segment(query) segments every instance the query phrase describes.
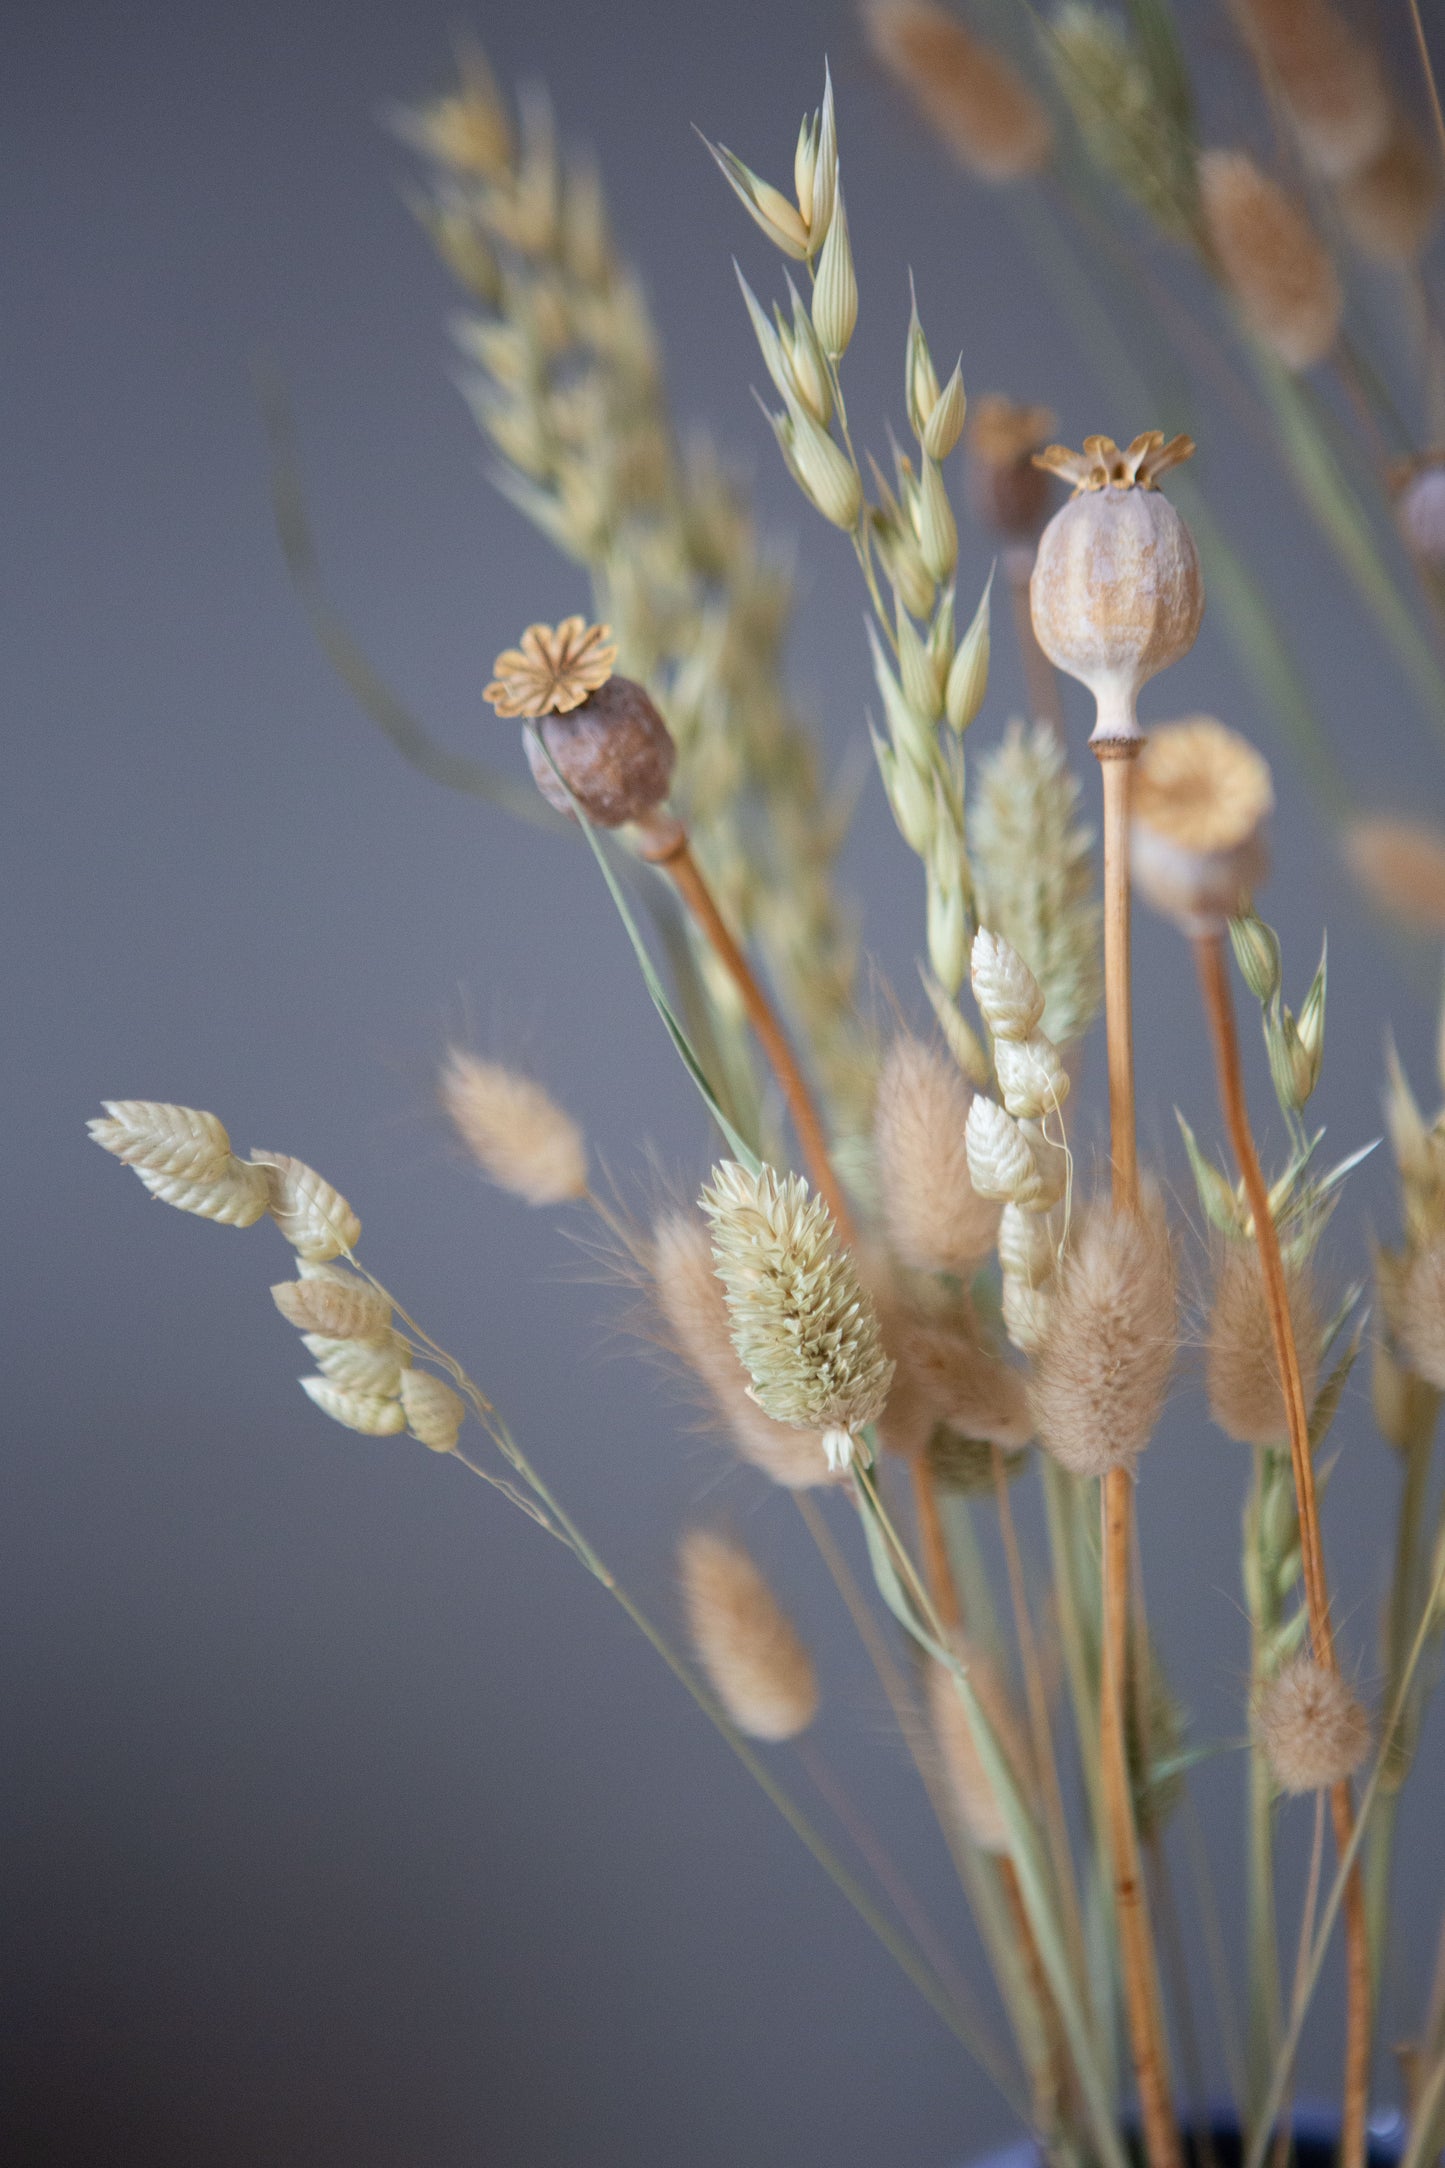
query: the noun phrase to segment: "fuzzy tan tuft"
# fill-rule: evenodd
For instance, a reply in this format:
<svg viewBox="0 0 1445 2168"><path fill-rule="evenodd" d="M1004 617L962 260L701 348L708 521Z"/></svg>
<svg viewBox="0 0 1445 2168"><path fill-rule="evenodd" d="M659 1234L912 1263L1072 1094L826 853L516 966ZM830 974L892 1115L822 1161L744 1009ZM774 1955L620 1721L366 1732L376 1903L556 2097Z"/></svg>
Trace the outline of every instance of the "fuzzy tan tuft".
<svg viewBox="0 0 1445 2168"><path fill-rule="evenodd" d="M881 1075L875 1108L874 1133L885 1219L894 1248L903 1263L922 1270L949 1271L965 1277L992 1248L998 1227L999 1204L978 1195L970 1176L965 1139L971 1094L950 1057L906 1035L891 1045Z"/></svg>
<svg viewBox="0 0 1445 2168"><path fill-rule="evenodd" d="M694 1528L684 1536L679 1549L679 1567L692 1640L705 1673L731 1721L745 1734L764 1741L781 1742L797 1736L811 1724L818 1706L817 1680L811 1658L758 1567L741 1547L714 1532Z"/></svg>
<svg viewBox="0 0 1445 2168"><path fill-rule="evenodd" d="M1116 1468L1132 1468L1157 1424L1174 1362L1178 1337L1174 1252L1162 1209L1155 1204L1138 1217L1118 1213L1102 1200L1090 1208L1056 1280L1045 1341L1039 1352L1030 1396L1040 1441L1064 1469L1077 1476L1100 1476Z"/></svg>
<svg viewBox="0 0 1445 2168"><path fill-rule="evenodd" d="M1288 1437L1288 1423L1257 1251L1254 1246L1231 1242L1220 1252L1214 1276L1206 1342L1206 1387L1213 1421L1230 1437L1247 1445L1275 1445ZM1305 1265L1288 1273L1288 1294L1306 1407L1312 1408L1317 1389L1322 1328L1311 1276Z"/></svg>
<svg viewBox="0 0 1445 2168"><path fill-rule="evenodd" d="M928 1712L947 1788L965 1831L983 1851L1005 1853L1010 1843L1008 1822L984 1768L966 1705L951 1672L936 1660L929 1664L927 1691ZM1030 1761L1025 1739L996 1666L986 1654L960 1637L955 1646L1010 1768L1026 1791L1030 1784Z"/></svg>
<svg viewBox="0 0 1445 2168"><path fill-rule="evenodd" d="M906 91L964 168L987 181L1006 182L1037 172L1047 164L1052 149L1052 130L1046 111L1026 82L997 50L980 40L953 14L927 0L865 0L864 23L874 54Z"/></svg>
<svg viewBox="0 0 1445 2168"><path fill-rule="evenodd" d="M1296 1657L1285 1665L1256 1692L1252 1713L1254 1729L1278 1786L1286 1792L1297 1794L1328 1788L1350 1776L1368 1756L1371 1739L1370 1721L1363 1704L1337 1672L1327 1669L1308 1656Z"/></svg>
<svg viewBox="0 0 1445 2168"><path fill-rule="evenodd" d="M1436 155L1409 121L1398 115L1389 139L1379 156L1342 184L1339 194L1340 208L1352 239L1361 252L1378 262L1399 267L1411 267L1427 245L1441 208L1441 186Z"/></svg>
<svg viewBox="0 0 1445 2168"><path fill-rule="evenodd" d="M467 1151L491 1181L532 1206L553 1205L581 1197L587 1190L587 1152L581 1129L536 1081L522 1074L454 1047L450 1049L440 1071L439 1088L443 1106Z"/></svg>
<svg viewBox="0 0 1445 2168"><path fill-rule="evenodd" d="M933 1412L934 1422L942 1422L971 1439L1012 1449L1026 1445L1034 1434L1026 1384L1022 1374L990 1353L972 1333L941 1324L923 1323L913 1325L900 1340L899 1372L911 1375Z"/></svg>
<svg viewBox="0 0 1445 2168"><path fill-rule="evenodd" d="M1234 0L1268 79L1279 91L1307 162L1323 177L1340 180L1357 171L1380 153L1390 133L1391 101L1378 58L1330 0Z"/></svg>
<svg viewBox="0 0 1445 2168"><path fill-rule="evenodd" d="M747 1377L732 1341L725 1294L714 1269L710 1239L704 1223L695 1213L671 1209L654 1221L649 1265L667 1342L706 1388L713 1410L741 1456L786 1489L803 1489L833 1481L819 1433L799 1430L769 1418L749 1395Z"/></svg>
<svg viewBox="0 0 1445 2168"><path fill-rule="evenodd" d="M1325 357L1335 342L1343 307L1343 293L1330 256L1300 208L1243 152L1217 150L1204 153L1197 162L1201 201L1210 244L1223 278L1249 328L1291 370L1302 371Z"/></svg>
<svg viewBox="0 0 1445 2168"><path fill-rule="evenodd" d="M1445 830L1432 823L1382 815L1365 817L1349 825L1345 833L1345 852L1351 871L1374 903L1406 923L1433 934L1445 933Z"/></svg>
<svg viewBox="0 0 1445 2168"><path fill-rule="evenodd" d="M1426 1244L1412 1257L1400 1281L1393 1306L1395 1327L1413 1366L1421 1377L1438 1389L1445 1390L1445 1237Z"/></svg>

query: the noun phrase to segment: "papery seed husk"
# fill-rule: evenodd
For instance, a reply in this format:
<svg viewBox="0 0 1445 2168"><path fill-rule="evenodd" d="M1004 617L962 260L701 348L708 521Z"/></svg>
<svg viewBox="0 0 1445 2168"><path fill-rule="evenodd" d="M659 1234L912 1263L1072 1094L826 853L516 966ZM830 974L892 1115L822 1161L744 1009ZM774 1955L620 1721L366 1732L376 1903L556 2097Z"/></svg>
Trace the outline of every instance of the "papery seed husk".
<svg viewBox="0 0 1445 2168"><path fill-rule="evenodd" d="M679 1566L691 1636L707 1677L730 1719L745 1735L773 1743L789 1740L808 1728L817 1712L818 1692L813 1661L758 1566L741 1546L709 1530L692 1529L679 1546Z"/></svg>
<svg viewBox="0 0 1445 2168"><path fill-rule="evenodd" d="M157 1200L220 1224L247 1228L265 1216L270 1207L270 1189L261 1170L230 1156L217 1170L197 1177L168 1174L134 1163L132 1170Z"/></svg>
<svg viewBox="0 0 1445 2168"><path fill-rule="evenodd" d="M411 1363L410 1351L392 1333L374 1339L336 1338L306 1331L301 1340L323 1374L352 1391L394 1398L400 1389L403 1369Z"/></svg>
<svg viewBox="0 0 1445 2168"><path fill-rule="evenodd" d="M981 925L974 937L970 961L972 992L985 1021L996 1039L1026 1041L1042 1021L1046 997L1026 962L1004 937Z"/></svg>
<svg viewBox="0 0 1445 2168"><path fill-rule="evenodd" d="M453 1388L429 1371L408 1368L400 1376L399 1393L408 1428L413 1437L433 1451L448 1453L453 1450L466 1413L466 1405Z"/></svg>
<svg viewBox="0 0 1445 2168"><path fill-rule="evenodd" d="M366 1435L378 1436L399 1434L405 1427L405 1415L400 1400L378 1394L351 1390L324 1376L301 1378L302 1389L321 1411L345 1427Z"/></svg>
<svg viewBox="0 0 1445 2168"><path fill-rule="evenodd" d="M367 1281L326 1271L325 1276L290 1280L272 1286L273 1299L282 1316L299 1330L317 1333L339 1340L380 1338L389 1331L392 1313L388 1300Z"/></svg>
<svg viewBox="0 0 1445 2168"><path fill-rule="evenodd" d="M230 1138L215 1114L174 1104L133 1100L102 1101L107 1118L90 1120L87 1128L94 1141L126 1163L162 1175L198 1180L224 1171L231 1157Z"/></svg>
<svg viewBox="0 0 1445 2168"><path fill-rule="evenodd" d="M251 1153L251 1162L264 1170L269 1192L269 1209L285 1237L304 1259L324 1263L355 1247L361 1236L361 1223L343 1196L315 1170L289 1155L258 1150Z"/></svg>

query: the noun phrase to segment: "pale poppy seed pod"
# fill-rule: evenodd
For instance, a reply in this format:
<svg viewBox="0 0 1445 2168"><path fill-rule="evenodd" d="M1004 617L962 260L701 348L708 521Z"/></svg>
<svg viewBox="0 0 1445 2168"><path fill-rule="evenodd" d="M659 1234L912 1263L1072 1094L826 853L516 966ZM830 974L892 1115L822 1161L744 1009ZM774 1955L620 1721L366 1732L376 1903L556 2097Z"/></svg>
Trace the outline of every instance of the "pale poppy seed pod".
<svg viewBox="0 0 1445 2168"><path fill-rule="evenodd" d="M746 1735L771 1743L787 1741L807 1729L817 1712L818 1692L813 1662L757 1565L739 1545L708 1530L692 1529L681 1541L678 1563L691 1637L706 1675L730 1720Z"/></svg>
<svg viewBox="0 0 1445 2168"><path fill-rule="evenodd" d="M1322 359L1334 345L1343 311L1343 291L1328 252L1301 209L1246 153L1217 150L1204 153L1198 161L1200 199L1209 242L1224 282L1249 328L1291 371L1303 371Z"/></svg>
<svg viewBox="0 0 1445 2168"><path fill-rule="evenodd" d="M998 1222L997 1203L980 1196L971 1179L965 1137L972 1095L951 1058L907 1035L891 1045L880 1074L874 1119L874 1137L885 1224L896 1255L904 1264L922 1270L969 1274L991 1249Z"/></svg>
<svg viewBox="0 0 1445 2168"><path fill-rule="evenodd" d="M1393 1307L1395 1328L1407 1355L1420 1376L1438 1389L1445 1390L1445 1236L1422 1246L1409 1261L1400 1282Z"/></svg>
<svg viewBox="0 0 1445 2168"><path fill-rule="evenodd" d="M665 723L643 687L626 678L612 677L566 715L548 714L525 732L524 744L533 776L545 800L574 819L573 799L594 824L611 829L642 818L666 801L676 761L676 748Z"/></svg>
<svg viewBox="0 0 1445 2168"><path fill-rule="evenodd" d="M1117 1212L1101 1201L1090 1209L1053 1284L1048 1335L1036 1361L1031 1399L1040 1442L1071 1475L1092 1477L1132 1467L1152 1435L1164 1402L1178 1341L1173 1249L1162 1211L1155 1203L1140 1214Z"/></svg>
<svg viewBox="0 0 1445 2168"><path fill-rule="evenodd" d="M1087 438L1082 456L1057 446L1038 456L1040 464L1074 483L1075 495L1052 517L1041 538L1029 589L1034 632L1050 661L1092 691L1098 711L1092 741L1137 739L1136 700L1146 681L1187 653L1196 638L1205 599L1198 557L1189 529L1157 487L1158 476L1193 453L1190 439L1177 437L1168 444L1156 431L1135 439L1123 454L1107 437Z"/></svg>
<svg viewBox="0 0 1445 2168"><path fill-rule="evenodd" d="M1213 1421L1231 1438L1250 1445L1275 1445L1288 1438L1288 1423L1257 1250L1254 1245L1230 1242L1218 1253L1207 1324L1204 1374ZM1306 1266L1297 1266L1287 1274L1288 1299L1306 1409L1312 1408L1318 1384L1322 1329L1311 1276Z"/></svg>
<svg viewBox="0 0 1445 2168"><path fill-rule="evenodd" d="M1445 574L1445 453L1437 449L1410 463L1395 477L1397 518L1405 541L1413 556L1433 575Z"/></svg>
<svg viewBox="0 0 1445 2168"><path fill-rule="evenodd" d="M1070 1081L1052 1041L1044 1033L1035 1031L1025 1041L999 1039L995 1048L995 1066L1006 1110L1016 1118L1043 1121L1049 1114L1057 1112L1069 1093Z"/></svg>
<svg viewBox="0 0 1445 2168"><path fill-rule="evenodd" d="M928 1671L928 1710L945 1780L956 1812L968 1835L984 1851L1001 1854L1011 1848L1008 1818L987 1775L968 1707L950 1669L935 1660ZM1031 1781L1029 1752L1000 1674L983 1650L958 1636L953 1644L1006 1763L1026 1791Z"/></svg>
<svg viewBox="0 0 1445 2168"><path fill-rule="evenodd" d="M1131 866L1134 882L1150 904L1192 936L1222 933L1227 922L1244 914L1252 893L1269 871L1265 826L1274 802L1269 766L1247 740L1208 716L1153 728L1139 758L1133 795Z"/></svg>
<svg viewBox="0 0 1445 2168"><path fill-rule="evenodd" d="M971 986L980 1011L995 1040L1026 1041L1042 1021L1046 999L1032 971L1007 940L985 927L980 927L974 938L970 960Z"/></svg>
<svg viewBox="0 0 1445 2168"><path fill-rule="evenodd" d="M1371 1733L1368 1715L1357 1696L1338 1673L1304 1654L1289 1661L1257 1690L1251 1714L1254 1729L1278 1787L1287 1793L1300 1794L1332 1787L1356 1771L1369 1753Z"/></svg>

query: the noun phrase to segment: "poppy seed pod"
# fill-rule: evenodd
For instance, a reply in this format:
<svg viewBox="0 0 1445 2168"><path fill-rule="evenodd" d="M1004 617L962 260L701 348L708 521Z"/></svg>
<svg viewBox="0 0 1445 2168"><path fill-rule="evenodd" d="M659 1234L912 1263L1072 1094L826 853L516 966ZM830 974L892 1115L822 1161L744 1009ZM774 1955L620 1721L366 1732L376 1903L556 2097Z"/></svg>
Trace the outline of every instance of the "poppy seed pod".
<svg viewBox="0 0 1445 2168"><path fill-rule="evenodd" d="M1269 766L1248 741L1213 718L1200 716L1153 729L1140 758L1135 788L1131 842L1131 864L1135 884L1155 909L1174 920L1190 937L1222 933L1226 921L1243 913L1253 890L1264 881L1268 868L1265 826L1274 801Z"/></svg>
<svg viewBox="0 0 1445 2168"><path fill-rule="evenodd" d="M566 715L551 714L539 720L525 732L525 750L537 787L552 806L574 817L572 798L594 824L613 829L654 811L668 796L677 750L665 723L642 685L614 676Z"/></svg>
<svg viewBox="0 0 1445 2168"><path fill-rule="evenodd" d="M1108 437L1089 437L1081 455L1055 445L1038 456L1038 464L1072 482L1076 493L1044 528L1029 589L1034 632L1049 661L1088 687L1098 707L1092 741L1137 739L1136 699L1141 686L1192 648L1203 612L1203 584L1195 544L1183 519L1157 488L1158 476L1193 454L1191 440L1152 432L1135 439L1123 454Z"/></svg>

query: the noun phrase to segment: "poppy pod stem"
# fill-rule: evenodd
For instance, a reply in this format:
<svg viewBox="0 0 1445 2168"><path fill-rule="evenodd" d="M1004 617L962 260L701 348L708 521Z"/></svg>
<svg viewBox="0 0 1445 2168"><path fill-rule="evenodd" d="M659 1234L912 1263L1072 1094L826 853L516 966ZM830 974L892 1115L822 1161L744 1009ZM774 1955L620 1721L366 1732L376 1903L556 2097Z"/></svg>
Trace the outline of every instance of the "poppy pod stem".
<svg viewBox="0 0 1445 2168"><path fill-rule="evenodd" d="M1192 945L1213 1046L1221 1107L1252 1214L1272 1336L1284 1397L1297 1502L1311 1647L1316 1662L1329 1672L1339 1673L1332 1629L1305 1397L1289 1302L1289 1290L1267 1188L1249 1122L1223 932L1213 930L1196 935ZM1344 1902L1346 1947L1347 2023L1340 2159L1344 2168L1364 2168L1371 2039L1371 1987L1368 1924L1362 1868L1357 1858L1347 1882ZM1342 1855L1353 1838L1355 1819L1352 1789L1347 1777L1331 1787L1331 1810L1337 1848Z"/></svg>

